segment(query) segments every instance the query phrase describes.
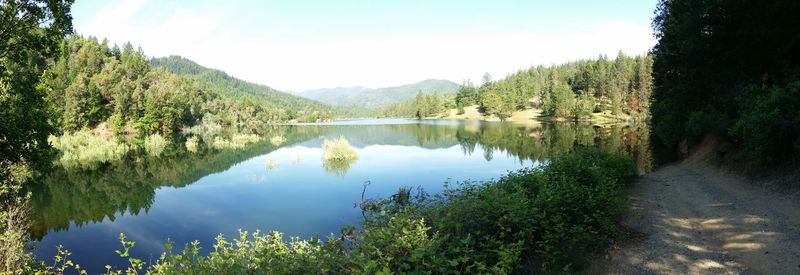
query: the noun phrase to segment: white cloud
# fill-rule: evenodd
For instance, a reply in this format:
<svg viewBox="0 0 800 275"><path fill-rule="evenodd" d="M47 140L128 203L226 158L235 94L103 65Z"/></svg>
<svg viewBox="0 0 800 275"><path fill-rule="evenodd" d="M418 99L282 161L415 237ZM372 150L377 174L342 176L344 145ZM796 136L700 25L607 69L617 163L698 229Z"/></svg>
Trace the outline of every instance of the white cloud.
<svg viewBox="0 0 800 275"><path fill-rule="evenodd" d="M271 37L245 36L241 31L223 26L224 19L231 15L222 10L195 10L177 9L167 18L150 27L132 24L133 18L147 0L133 0L103 8L94 19L76 27L80 33L109 38L113 42L120 43L128 41L141 45L149 56L161 56L177 54L194 60L206 66L222 69L237 77L285 90L301 90L320 87L353 86L381 87L409 83L428 78L444 78L459 82L468 78L478 83L484 72L488 72L498 79L517 70L540 64L560 63L605 54L613 58L620 49L628 54L644 54L654 43L649 26L622 22L608 22L561 33L531 33L418 36L388 36L333 40L290 40Z"/></svg>

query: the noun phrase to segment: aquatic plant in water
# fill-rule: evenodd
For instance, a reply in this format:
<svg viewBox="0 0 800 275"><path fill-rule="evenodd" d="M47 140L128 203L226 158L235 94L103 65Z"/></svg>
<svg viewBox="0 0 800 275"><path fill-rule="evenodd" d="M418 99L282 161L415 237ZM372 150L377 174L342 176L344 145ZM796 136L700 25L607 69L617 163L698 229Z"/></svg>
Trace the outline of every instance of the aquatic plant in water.
<svg viewBox="0 0 800 275"><path fill-rule="evenodd" d="M331 140L325 139L322 146L323 152L323 165L326 171L326 172L333 173L340 176L344 176L349 169L349 168L358 158L357 154L353 147L349 144L348 140L343 137L339 137L338 139Z"/></svg>
<svg viewBox="0 0 800 275"><path fill-rule="evenodd" d="M98 136L93 135L89 130L83 130L71 134L67 134L57 137L52 135L48 138L48 142L55 148L61 151L61 156L56 162L67 169L75 168L90 169L96 168L101 164L121 160L130 149L130 146Z"/></svg>
<svg viewBox="0 0 800 275"><path fill-rule="evenodd" d="M357 153L350 144L348 140L343 137L339 137L338 139L331 140L325 139L322 146L323 152L323 160L354 160L358 158Z"/></svg>

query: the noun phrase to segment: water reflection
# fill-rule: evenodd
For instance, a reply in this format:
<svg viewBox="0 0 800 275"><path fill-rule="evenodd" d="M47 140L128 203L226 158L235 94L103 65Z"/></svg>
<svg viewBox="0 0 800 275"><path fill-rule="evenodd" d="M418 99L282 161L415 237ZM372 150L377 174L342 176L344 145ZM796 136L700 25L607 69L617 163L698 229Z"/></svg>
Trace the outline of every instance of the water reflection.
<svg viewBox="0 0 800 275"><path fill-rule="evenodd" d="M323 166L326 172L339 176L344 177L352 164L357 160L355 159L325 159L323 162Z"/></svg>
<svg viewBox="0 0 800 275"><path fill-rule="evenodd" d="M30 235L42 241L36 255L46 259L53 255L55 244L62 244L74 251L88 254L81 265L100 266L112 260L92 258L110 256L116 244L115 236L123 231L142 243L139 253L159 254L162 240L169 237L178 243L199 239L207 244L218 233L234 233L237 228L270 230L277 229L292 235L324 235L347 223L358 222L359 214L351 205L359 200L362 182L369 180L371 196L388 196L400 186L423 186L431 192L437 192L445 180L483 180L498 177L506 171L533 165L584 147L597 147L603 150L623 153L634 158L640 171L649 170L652 163L647 144L649 135L647 127L618 126L606 127L565 123L557 124L468 123L453 121L429 121L421 122L402 120L351 124L341 123L321 125L281 126L260 129L261 142L239 149L214 150L207 148L191 154L182 146L170 149L160 158L129 156L122 162L111 164L94 171L55 170L42 182L33 186ZM359 158L324 160L322 146L325 139L345 138L358 154Z"/></svg>

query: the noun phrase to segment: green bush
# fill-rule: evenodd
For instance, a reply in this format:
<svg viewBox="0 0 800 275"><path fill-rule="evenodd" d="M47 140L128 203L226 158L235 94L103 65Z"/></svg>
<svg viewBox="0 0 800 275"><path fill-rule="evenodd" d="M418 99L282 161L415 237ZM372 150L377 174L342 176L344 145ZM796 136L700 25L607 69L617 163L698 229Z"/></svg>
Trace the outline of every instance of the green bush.
<svg viewBox="0 0 800 275"><path fill-rule="evenodd" d="M188 151L192 153L196 153L198 152L199 144L199 138L196 136L192 136L186 139L185 146L187 150Z"/></svg>
<svg viewBox="0 0 800 275"><path fill-rule="evenodd" d="M531 208L536 209L535 214L539 237L536 241L536 252L540 266L544 269L569 268L574 265L580 265L587 255L607 244L617 230L617 220L624 212L626 204L622 193L627 185L635 175L635 168L633 162L626 158L588 150L563 157L549 164L528 188L536 195Z"/></svg>
<svg viewBox="0 0 800 275"><path fill-rule="evenodd" d="M145 268L140 260L131 258L127 251L135 244L121 236L123 251L117 252L131 264L124 272L159 274L306 274L310 273L411 274L513 273L568 272L579 270L588 255L605 246L617 230L617 222L626 207L622 193L635 174L635 167L630 159L593 150L586 150L551 161L543 167L512 172L493 182L467 182L455 188L447 186L441 194L429 195L421 190L413 194L409 188L403 188L391 197L361 202L364 219L361 231L347 225L337 237L332 235L324 242L318 239L302 240L293 237L287 242L281 233L271 232L267 234L240 232L238 238L229 240L220 235L208 256L201 255L198 241L188 244L179 252L172 252L172 242L167 241L166 251L155 263Z"/></svg>
<svg viewBox="0 0 800 275"><path fill-rule="evenodd" d="M157 133L147 136L144 141L144 146L145 150L148 155L156 157L160 157L164 150L167 144L167 140Z"/></svg>
<svg viewBox="0 0 800 275"><path fill-rule="evenodd" d="M338 139L331 140L325 139L322 144L323 154L323 160L354 160L358 158L357 153L349 143L348 140L343 137L339 137Z"/></svg>
<svg viewBox="0 0 800 275"><path fill-rule="evenodd" d="M750 94L758 94L744 109L735 125L731 131L732 136L741 140L746 150L753 159L762 164L770 164L781 161L796 161L800 153L800 81L795 81L784 87L774 87L767 89L751 88Z"/></svg>

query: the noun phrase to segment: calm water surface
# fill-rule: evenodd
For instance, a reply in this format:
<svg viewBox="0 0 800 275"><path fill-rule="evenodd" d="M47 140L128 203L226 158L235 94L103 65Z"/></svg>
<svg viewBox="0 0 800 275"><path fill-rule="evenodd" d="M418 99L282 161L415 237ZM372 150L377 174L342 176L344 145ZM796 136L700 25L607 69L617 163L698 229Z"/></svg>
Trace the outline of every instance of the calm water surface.
<svg viewBox="0 0 800 275"><path fill-rule="evenodd" d="M368 197L390 196L401 186L421 187L429 193L441 192L444 182L494 180L508 171L537 165L552 157L584 147L598 147L608 151L622 152L635 158L642 169L647 169L650 158L646 149L646 129L623 126L605 128L572 124L516 124L501 122L428 121L402 120L364 120L308 125L274 126L258 132L266 141L240 149L219 151L207 149L198 154L187 153L177 146L160 158L131 156L123 162L111 164L94 171L56 170L43 182L33 187L31 233L37 241L35 256L50 262L59 244L73 252L71 259L95 273L101 272L106 264L126 266L113 251L119 248L118 234L123 233L136 243L132 255L146 261L157 258L163 251L164 242L168 237L180 247L184 243L199 239L203 248L210 248L219 233L232 237L240 230L279 230L289 236L312 237L335 233L345 224L359 224L362 213L353 205L360 201L364 182L371 182L366 193ZM355 147L358 157L355 161L344 163L324 163L321 146L323 140L344 137ZM270 137L279 135L287 140L277 145L269 142Z"/></svg>

